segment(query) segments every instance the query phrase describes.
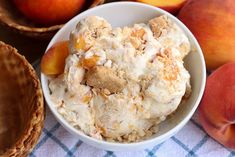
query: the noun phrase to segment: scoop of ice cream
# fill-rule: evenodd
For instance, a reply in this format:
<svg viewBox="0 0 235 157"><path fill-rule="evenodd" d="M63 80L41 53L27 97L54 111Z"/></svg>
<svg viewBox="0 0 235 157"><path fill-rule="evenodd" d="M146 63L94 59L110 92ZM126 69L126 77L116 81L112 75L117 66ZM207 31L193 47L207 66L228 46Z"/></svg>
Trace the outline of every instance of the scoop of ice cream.
<svg viewBox="0 0 235 157"><path fill-rule="evenodd" d="M188 39L182 30L173 22L165 16L161 16L151 20L148 24L136 24L132 27L117 28L113 29L107 21L100 17L92 16L80 21L76 28L71 32L70 39L70 54L66 61L65 73L57 78L50 79L49 87L52 93L51 98L57 105L58 111L74 126L80 129L89 135L96 138L131 142L145 138L153 133L154 128L170 114L176 110L181 101L183 96L190 91L190 76L183 64L183 58L190 52L190 44Z"/></svg>

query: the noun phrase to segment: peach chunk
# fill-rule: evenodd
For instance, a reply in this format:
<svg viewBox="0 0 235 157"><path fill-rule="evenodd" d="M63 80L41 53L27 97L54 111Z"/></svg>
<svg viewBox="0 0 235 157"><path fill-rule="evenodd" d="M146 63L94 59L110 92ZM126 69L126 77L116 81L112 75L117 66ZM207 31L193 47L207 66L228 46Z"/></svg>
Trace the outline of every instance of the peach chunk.
<svg viewBox="0 0 235 157"><path fill-rule="evenodd" d="M200 104L199 109L199 118L200 122L207 133L217 141L225 146L230 148L235 149L235 62L231 62L233 63L228 63L219 68L215 71L208 77L204 95Z"/></svg>
<svg viewBox="0 0 235 157"><path fill-rule="evenodd" d="M82 98L82 102L87 103L89 103L91 101L92 97L92 95L90 93L86 95Z"/></svg>
<svg viewBox="0 0 235 157"><path fill-rule="evenodd" d="M81 64L83 68L88 69L92 68L92 67L96 66L97 61L98 63L99 57L100 56L95 55L89 58L86 58L82 59Z"/></svg>
<svg viewBox="0 0 235 157"><path fill-rule="evenodd" d="M66 59L69 54L68 43L68 41L62 41L57 43L56 43L50 48L47 51L43 56L41 62L41 70L44 74L49 75L56 75L60 74L64 72L65 62Z"/></svg>
<svg viewBox="0 0 235 157"><path fill-rule="evenodd" d="M183 5L184 5L187 0L136 0L136 1L152 5L163 9L169 12L174 14L178 12Z"/></svg>
<svg viewBox="0 0 235 157"><path fill-rule="evenodd" d="M81 36L75 41L75 48L78 50L87 50L88 49L84 38Z"/></svg>

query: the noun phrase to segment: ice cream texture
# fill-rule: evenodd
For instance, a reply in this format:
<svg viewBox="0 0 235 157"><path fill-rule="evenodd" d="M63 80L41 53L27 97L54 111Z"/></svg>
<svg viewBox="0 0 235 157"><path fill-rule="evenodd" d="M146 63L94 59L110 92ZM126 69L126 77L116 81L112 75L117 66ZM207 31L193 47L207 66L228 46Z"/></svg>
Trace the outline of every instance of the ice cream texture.
<svg viewBox="0 0 235 157"><path fill-rule="evenodd" d="M190 51L190 43L187 37L181 29L171 20L167 16L163 15L150 20L147 24L141 23L130 27L114 28L103 18L95 16L91 16L79 21L75 29L71 32L69 41L70 53L66 60L66 65L63 74L49 79L49 88L51 92L50 96L60 114L73 126L88 135L95 138L105 140L123 142L133 142L142 140L157 132L159 123L165 120L167 116L174 112L182 101L182 98L189 95L191 89L189 72L185 69L183 59Z"/></svg>

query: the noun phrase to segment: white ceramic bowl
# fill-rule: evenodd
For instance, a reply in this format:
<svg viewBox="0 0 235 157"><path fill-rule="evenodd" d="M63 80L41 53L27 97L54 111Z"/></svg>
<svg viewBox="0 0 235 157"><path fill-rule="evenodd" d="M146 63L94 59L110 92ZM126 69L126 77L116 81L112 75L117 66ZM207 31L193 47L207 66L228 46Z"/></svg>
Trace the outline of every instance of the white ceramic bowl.
<svg viewBox="0 0 235 157"><path fill-rule="evenodd" d="M139 142L125 144L121 143L108 142L95 139L86 135L80 131L71 126L57 111L54 105L50 99L48 85L48 81L45 75L41 74L41 78L43 90L47 104L57 119L62 125L66 129L80 139L86 143L98 148L115 151L130 150L135 150L158 144L169 138L178 132L189 120L192 116L198 106L204 91L206 76L206 71L204 59L201 49L198 43L190 31L176 18L170 14L158 8L151 6L139 3L131 2L117 2L102 5L86 11L78 15L68 22L53 38L49 44L47 48L51 47L54 43L59 41L68 39L69 37L70 31L74 29L77 23L82 19L88 16L93 15L100 16L106 19L111 23L113 27L131 25L135 23L146 22L150 19L163 14L167 15L170 18L182 28L190 40L192 46L196 51L192 52L186 57L185 61L185 65L191 76L192 93L190 97L187 102L179 106L175 114L169 118L160 125L160 131L149 139Z"/></svg>

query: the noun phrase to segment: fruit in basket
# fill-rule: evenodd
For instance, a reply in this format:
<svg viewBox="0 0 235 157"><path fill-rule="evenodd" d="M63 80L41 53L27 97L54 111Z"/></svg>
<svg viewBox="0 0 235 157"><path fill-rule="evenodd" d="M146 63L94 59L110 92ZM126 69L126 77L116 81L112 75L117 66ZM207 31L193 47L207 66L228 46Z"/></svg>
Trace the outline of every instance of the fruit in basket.
<svg viewBox="0 0 235 157"><path fill-rule="evenodd" d="M64 23L74 16L80 11L83 6L85 2L85 0L13 0L16 6L22 14L36 23L44 25L51 25Z"/></svg>
<svg viewBox="0 0 235 157"><path fill-rule="evenodd" d="M152 5L163 9L169 12L174 14L175 12L176 14L185 3L188 0L137 0L135 1L140 2Z"/></svg>
<svg viewBox="0 0 235 157"><path fill-rule="evenodd" d="M208 77L204 95L200 104L199 109L199 119L203 127L209 135L215 139L222 144L230 148L235 149L235 111L235 62L231 62L233 63L228 63L219 68L215 71Z"/></svg>
<svg viewBox="0 0 235 157"><path fill-rule="evenodd" d="M41 63L41 70L44 74L49 75L56 75L60 74L64 72L65 62L66 59L69 54L68 41L63 41L56 43L50 48L47 51L42 58Z"/></svg>
<svg viewBox="0 0 235 157"><path fill-rule="evenodd" d="M235 5L234 0L189 0L180 11L178 17L192 32L195 36L199 42L202 48L206 61L207 69L211 70L215 69L224 64L231 61L235 61L235 28L235 11Z"/></svg>

